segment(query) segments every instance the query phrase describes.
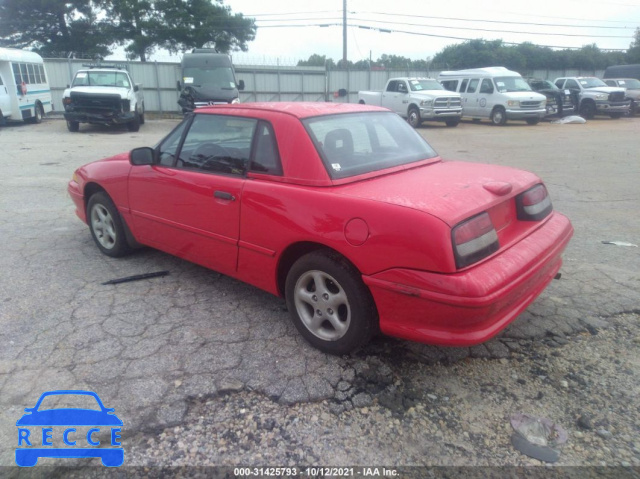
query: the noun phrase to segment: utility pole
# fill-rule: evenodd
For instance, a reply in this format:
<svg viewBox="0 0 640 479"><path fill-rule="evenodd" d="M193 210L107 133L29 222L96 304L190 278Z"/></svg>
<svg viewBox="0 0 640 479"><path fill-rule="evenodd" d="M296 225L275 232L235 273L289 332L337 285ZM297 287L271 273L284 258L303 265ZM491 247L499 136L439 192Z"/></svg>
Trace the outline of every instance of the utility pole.
<svg viewBox="0 0 640 479"><path fill-rule="evenodd" d="M347 62L347 0L343 0L343 68L346 68Z"/></svg>

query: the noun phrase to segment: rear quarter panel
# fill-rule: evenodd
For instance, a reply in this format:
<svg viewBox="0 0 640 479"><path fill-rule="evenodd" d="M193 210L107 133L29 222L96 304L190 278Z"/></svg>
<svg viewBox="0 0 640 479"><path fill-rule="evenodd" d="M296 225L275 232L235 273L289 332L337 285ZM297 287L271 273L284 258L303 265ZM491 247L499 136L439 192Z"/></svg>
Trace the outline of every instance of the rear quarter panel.
<svg viewBox="0 0 640 479"><path fill-rule="evenodd" d="M307 242L325 246L341 253L363 274L369 275L395 267L412 268L429 271L446 271L454 268L449 226L442 221L428 214L410 208L336 194L337 187L313 188L250 179L244 188L240 230L240 245L238 269L239 278L275 294L281 293L277 290L277 275L278 263L287 248L298 243ZM366 223L366 233L362 245L347 240L345 231L351 219L357 219L358 224Z"/></svg>

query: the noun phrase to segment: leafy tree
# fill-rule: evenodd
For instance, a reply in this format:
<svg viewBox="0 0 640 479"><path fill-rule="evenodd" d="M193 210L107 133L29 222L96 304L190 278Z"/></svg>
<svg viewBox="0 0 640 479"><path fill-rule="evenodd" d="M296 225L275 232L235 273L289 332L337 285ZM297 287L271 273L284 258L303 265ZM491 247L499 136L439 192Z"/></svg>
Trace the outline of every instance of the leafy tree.
<svg viewBox="0 0 640 479"><path fill-rule="evenodd" d="M241 14L233 14L229 6L224 6L222 0L157 0L156 8L163 13L163 20L164 26L158 30L159 45L173 53L192 48L211 47L222 53L227 53L234 50L247 51L249 42L255 39L256 27L253 19L246 18Z"/></svg>
<svg viewBox="0 0 640 479"><path fill-rule="evenodd" d="M16 48L29 48L45 56L65 56L72 54L91 57L109 55L113 39L106 20L98 20L100 9L92 0L72 0L68 1L52 0L0 0L0 46Z"/></svg>
<svg viewBox="0 0 640 479"><path fill-rule="evenodd" d="M142 62L146 61L148 55L152 53L159 42L158 33L163 27L163 22L159 12L155 9L156 5L148 0L103 0L102 5L111 21L109 28L114 35L118 44L126 45L125 50L130 59L140 58Z"/></svg>
<svg viewBox="0 0 640 479"><path fill-rule="evenodd" d="M629 49L627 51L626 59L627 63L632 64L636 64L640 63L640 27L636 29L634 35L634 39L630 45Z"/></svg>
<svg viewBox="0 0 640 479"><path fill-rule="evenodd" d="M333 59L327 59L326 55L313 54L306 60L302 60L298 61L297 66L325 67L325 64L327 67L334 68L336 65Z"/></svg>

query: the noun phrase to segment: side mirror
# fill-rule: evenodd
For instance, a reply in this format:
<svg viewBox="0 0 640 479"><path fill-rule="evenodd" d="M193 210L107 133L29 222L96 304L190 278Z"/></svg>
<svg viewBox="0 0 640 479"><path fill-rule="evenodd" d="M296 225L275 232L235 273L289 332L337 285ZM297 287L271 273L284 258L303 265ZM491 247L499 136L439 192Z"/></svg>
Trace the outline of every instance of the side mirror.
<svg viewBox="0 0 640 479"><path fill-rule="evenodd" d="M67 89L70 88L70 84L67 84L66 87Z"/></svg>
<svg viewBox="0 0 640 479"><path fill-rule="evenodd" d="M135 166L149 165L153 165L155 162L155 150L149 147L141 147L133 149L130 153L130 163Z"/></svg>
<svg viewBox="0 0 640 479"><path fill-rule="evenodd" d="M181 89L181 85L180 81L177 81L177 90L180 91Z"/></svg>
<svg viewBox="0 0 640 479"><path fill-rule="evenodd" d="M244 90L245 86L244 79L243 81L242 79L238 81L237 89L240 91Z"/></svg>

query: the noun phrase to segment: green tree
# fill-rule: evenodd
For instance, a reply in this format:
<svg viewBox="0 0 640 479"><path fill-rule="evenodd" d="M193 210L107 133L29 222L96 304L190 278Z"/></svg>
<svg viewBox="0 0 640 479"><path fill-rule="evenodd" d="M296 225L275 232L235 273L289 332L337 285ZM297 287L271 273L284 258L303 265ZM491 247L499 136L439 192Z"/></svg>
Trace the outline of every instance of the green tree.
<svg viewBox="0 0 640 479"><path fill-rule="evenodd" d="M164 26L158 30L157 35L160 46L172 52L193 48L208 47L213 48L222 53L239 50L247 51L249 42L255 39L256 28L254 19L246 18L241 13L233 14L230 7L223 5L222 0L157 0L156 5L157 10L163 12L163 20Z"/></svg>
<svg viewBox="0 0 640 479"><path fill-rule="evenodd" d="M333 59L327 58L326 55L313 54L306 60L299 60L296 66L326 67L324 65L333 69L336 65Z"/></svg>
<svg viewBox="0 0 640 479"><path fill-rule="evenodd" d="M98 20L100 7L91 0L73 0L69 1L51 0L0 0L0 46L16 48L29 48L45 56L67 56L73 54L86 57L105 56L110 53L113 42L112 32L106 20Z"/></svg>
<svg viewBox="0 0 640 479"><path fill-rule="evenodd" d="M634 35L634 39L630 45L629 49L627 51L626 62L630 64L636 64L640 63L640 27L636 29Z"/></svg>

